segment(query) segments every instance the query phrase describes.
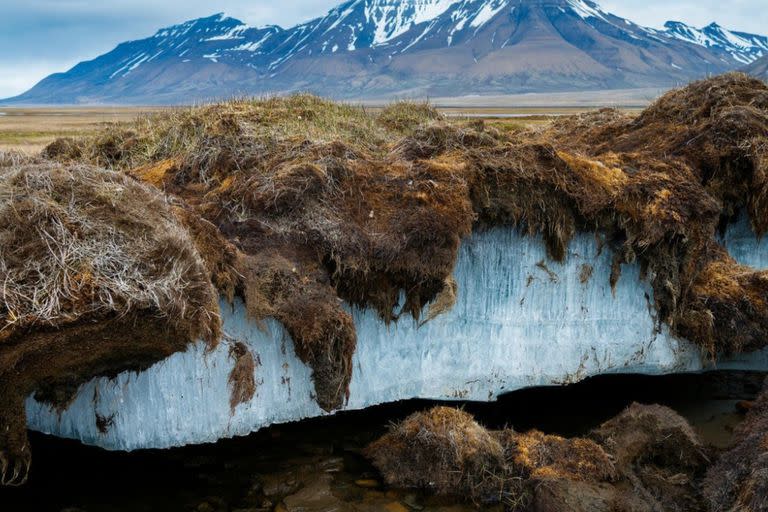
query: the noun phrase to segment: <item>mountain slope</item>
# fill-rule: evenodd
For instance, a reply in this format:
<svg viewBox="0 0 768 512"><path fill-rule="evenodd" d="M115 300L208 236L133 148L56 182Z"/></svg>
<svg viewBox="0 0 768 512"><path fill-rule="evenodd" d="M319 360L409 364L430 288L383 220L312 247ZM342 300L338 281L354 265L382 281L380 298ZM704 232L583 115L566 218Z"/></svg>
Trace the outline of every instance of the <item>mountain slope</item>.
<svg viewBox="0 0 768 512"><path fill-rule="evenodd" d="M743 69L743 71L764 80L768 80L768 55L766 55L751 64Z"/></svg>
<svg viewBox="0 0 768 512"><path fill-rule="evenodd" d="M714 24L700 30L677 22L669 22L664 30L648 29L604 11L590 0L350 0L336 7L325 16L288 29L274 26L255 28L221 15L194 20L158 31L150 38L121 44L112 51L61 74L52 75L11 103L176 103L241 94L255 94L304 90L339 97L385 96L397 93L412 95L448 95L640 87L666 87L708 74L734 69L759 58L768 48L767 37L728 31Z"/></svg>

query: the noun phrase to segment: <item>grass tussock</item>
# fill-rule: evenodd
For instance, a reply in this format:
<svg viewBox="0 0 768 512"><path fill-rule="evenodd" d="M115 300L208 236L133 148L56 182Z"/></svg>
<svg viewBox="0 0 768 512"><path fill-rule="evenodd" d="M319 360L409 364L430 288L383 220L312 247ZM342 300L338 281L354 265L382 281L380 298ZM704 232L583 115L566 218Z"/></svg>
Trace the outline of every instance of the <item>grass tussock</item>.
<svg viewBox="0 0 768 512"><path fill-rule="evenodd" d="M23 152L17 151L0 151L0 168L7 167L12 167L33 162L38 159L36 159Z"/></svg>
<svg viewBox="0 0 768 512"><path fill-rule="evenodd" d="M249 402L255 395L257 386L255 378L256 361L251 352L245 344L241 342L237 342L230 346L230 357L234 362L233 370L230 373L228 381L230 388L230 408L233 415L238 405Z"/></svg>
<svg viewBox="0 0 768 512"><path fill-rule="evenodd" d="M187 231L179 222L168 201L162 194L119 173L82 166L63 166L52 164L6 166L0 170L0 269L4 283L0 308L0 340L9 340L33 328L61 327L88 319L125 314L130 311L148 311L190 331L190 336L199 336L213 343L218 336L216 297L203 261Z"/></svg>
<svg viewBox="0 0 768 512"><path fill-rule="evenodd" d="M518 433L511 430L505 430L494 434L501 440L507 454L506 459L518 473L528 479L539 481L552 480L593 481L608 482L616 479L616 471L613 463L603 449L592 440L579 438L569 439L553 435L547 435L539 431L532 431L524 433Z"/></svg>
<svg viewBox="0 0 768 512"><path fill-rule="evenodd" d="M440 495L462 496L478 504L505 503L516 509L520 505L525 505L530 501L529 490L522 485L523 480L505 461L505 448L497 437L477 423L472 416L463 411L446 407L438 407L425 412L413 414L400 423L393 426L387 434L367 447L365 453L379 470L388 484L396 487L428 489Z"/></svg>
<svg viewBox="0 0 768 512"><path fill-rule="evenodd" d="M226 170L222 166L244 167L258 163L259 156L268 158L284 151L301 152L303 144L309 141L318 144L342 143L357 150L381 154L388 141L438 117L437 111L425 104L404 102L394 104L376 115L360 107L338 103L307 94L300 94L283 98L241 99L198 107L171 109L167 111L139 116L133 124L107 126L94 137L59 139L45 149L43 154L61 160L86 160L97 165L130 169L181 155L196 157L193 165L202 178Z"/></svg>
<svg viewBox="0 0 768 512"><path fill-rule="evenodd" d="M634 404L620 415L602 425L586 438L568 439L535 431L520 433L510 429L491 431L481 426L468 414L460 410L442 407L415 414L392 426L387 434L367 447L363 452L382 474L386 482L394 487L427 489L437 494L464 498L479 505L500 504L507 510L570 510L577 511L610 510L666 510L675 511L702 510L701 497L697 486L707 462L702 445L688 423L673 411L663 407Z"/></svg>
<svg viewBox="0 0 768 512"><path fill-rule="evenodd" d="M47 388L71 389L93 377L129 369L139 369L184 348L188 343L201 339L214 346L220 335L218 296L204 258L167 197L155 189L134 180L124 174L82 165L67 165L27 161L16 156L5 156L0 171L0 281L4 282L0 296L0 456L3 483L23 483L29 471L29 457L23 401L32 392Z"/></svg>
<svg viewBox="0 0 768 512"><path fill-rule="evenodd" d="M406 100L393 103L384 108L377 116L376 121L381 125L394 132L407 133L430 122L441 120L443 116L432 105L427 102L405 101Z"/></svg>
<svg viewBox="0 0 768 512"><path fill-rule="evenodd" d="M642 405L635 403L620 414L593 431L590 436L610 453L622 478L633 485L638 496L652 505L652 510L663 510L673 512L682 512L705 509L701 492L701 482L711 459L710 450L705 447L689 423L672 409L657 405Z"/></svg>

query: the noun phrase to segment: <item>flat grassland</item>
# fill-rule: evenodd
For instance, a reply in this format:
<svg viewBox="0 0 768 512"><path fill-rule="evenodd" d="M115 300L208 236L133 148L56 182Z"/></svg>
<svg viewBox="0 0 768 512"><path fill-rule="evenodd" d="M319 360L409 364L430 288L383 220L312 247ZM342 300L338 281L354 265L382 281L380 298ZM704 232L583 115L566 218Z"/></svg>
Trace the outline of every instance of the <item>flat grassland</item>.
<svg viewBox="0 0 768 512"><path fill-rule="evenodd" d="M66 136L79 136L93 134L106 124L128 122L139 114L158 109L148 108L118 107L70 108L66 107L38 108L8 108L0 107L0 150L19 150L30 154L38 152L56 138Z"/></svg>
<svg viewBox="0 0 768 512"><path fill-rule="evenodd" d="M29 154L37 153L58 137L74 137L94 134L105 125L127 123L139 115L164 110L158 107L92 107L6 108L0 107L0 150L19 150ZM494 125L517 126L531 126L545 124L558 116L575 114L596 108L595 106L514 107L496 106L446 106L437 107L446 117L462 119L483 119ZM640 110L639 108L624 108L629 111Z"/></svg>

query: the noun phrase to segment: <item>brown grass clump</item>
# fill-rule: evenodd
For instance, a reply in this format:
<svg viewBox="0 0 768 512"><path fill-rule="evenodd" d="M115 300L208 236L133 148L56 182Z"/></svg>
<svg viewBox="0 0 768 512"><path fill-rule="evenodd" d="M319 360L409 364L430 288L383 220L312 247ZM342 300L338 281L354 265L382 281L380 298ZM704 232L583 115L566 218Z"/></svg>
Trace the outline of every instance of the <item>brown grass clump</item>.
<svg viewBox="0 0 768 512"><path fill-rule="evenodd" d="M476 422L471 415L457 409L445 407L437 407L426 412L413 414L400 423L391 427L390 432L367 447L364 453L382 473L388 484L404 488L427 488L438 494L464 497L479 503L504 503L517 504L525 501L524 490L520 484L520 479L509 473L505 460L503 446L491 433Z"/></svg>
<svg viewBox="0 0 768 512"><path fill-rule="evenodd" d="M696 277L689 291L688 298L689 302L679 317L678 330L682 335L698 341L713 353L724 348L733 353L739 353L757 350L765 346L765 334L768 330L768 317L764 314L768 307L768 272L764 271L757 272L750 268L736 263L724 250L717 248L718 257L706 265ZM721 340L728 340L726 344Z"/></svg>
<svg viewBox="0 0 768 512"><path fill-rule="evenodd" d="M0 266L4 279L0 314L2 339L9 339L28 329L38 327L60 327L87 318L139 310L150 311L190 330L213 343L218 337L217 307L210 307L216 300L205 265L187 231L179 222L164 196L120 174L82 166L68 167L47 164L13 167L2 170L0 193Z"/></svg>
<svg viewBox="0 0 768 512"><path fill-rule="evenodd" d="M341 141L369 151L378 151L393 134L363 109L326 100L308 94L300 94L284 98L277 97L263 100L237 99L222 103L186 108L180 108L141 116L131 125L109 125L94 137L52 143L45 151L46 156L58 160L84 160L98 165L131 169L183 156L186 163L202 179L216 171L226 171L228 166L246 168L250 162L282 151L288 142L296 145L309 141L321 144Z"/></svg>
<svg viewBox="0 0 768 512"><path fill-rule="evenodd" d="M96 376L143 367L184 348L189 343L202 338L213 346L221 335L217 293L203 259L164 195L119 173L89 167L23 163L0 168L0 279L4 283L0 300L0 451L4 483L18 483L26 478L29 460L22 400L32 391L61 384L71 388Z"/></svg>
<svg viewBox="0 0 768 512"><path fill-rule="evenodd" d="M693 83L687 87L668 92L634 120L615 112L606 111L581 117L578 121L567 119L557 122L547 133L559 143L597 157L610 153L635 154L639 160L666 160L688 168L711 195L722 203L721 216L728 220L745 207L759 236L768 230L768 197L766 193L768 118L768 88L765 83L741 73L731 73Z"/></svg>
<svg viewBox="0 0 768 512"><path fill-rule="evenodd" d="M620 414L602 425L591 434L593 438L608 448L619 466L626 466L645 460L653 460L681 470L701 467L707 458L704 447L688 422L673 410L660 405L643 405L635 403Z"/></svg>
<svg viewBox="0 0 768 512"><path fill-rule="evenodd" d="M443 122L435 122L435 123L420 125L406 136L397 141L393 150L395 154L410 161L414 161L439 157L445 154L464 160L464 154L467 149L475 149L492 148L507 140L504 136L494 129L486 129L484 123L472 123L466 126Z"/></svg>
<svg viewBox="0 0 768 512"><path fill-rule="evenodd" d="M737 352L763 346L765 337L759 334L768 321L768 311L764 306L765 289L762 275L736 264L714 240L714 233L725 226L743 209L749 212L756 234L762 235L768 226L765 180L768 142L768 86L737 72L694 83L665 95L635 119L612 110L604 110L558 121L537 136L584 159L592 160L625 174L625 178L610 171L607 187L594 188L604 197L604 190L610 191L609 215L620 215L610 224L624 232L617 265L639 259L652 279L656 305L661 317L675 332L700 344L714 356L721 352ZM561 150L560 154L575 170L579 168ZM598 211L602 202L590 201L592 211ZM731 283L727 293L720 287L725 283ZM607 219L597 221L604 226Z"/></svg>
<svg viewBox="0 0 768 512"><path fill-rule="evenodd" d="M313 367L318 402L329 411L342 405L347 392L356 337L351 317L342 307L339 298L353 304L374 307L387 323L407 313L418 319L424 306L440 294L444 303L455 291L450 277L461 238L469 234L474 217L461 162L455 159L413 162L387 156L386 143L402 137L408 126L389 126L359 109L298 95L284 100L238 101L141 119L133 128L106 132L83 146L82 154L92 162L125 168L132 175L182 198L198 215L215 226L243 254L238 260L239 289L251 315L257 319L273 316L282 322L295 341L298 356ZM409 115L425 121L434 115L427 109L402 103L383 114L395 116ZM401 290L406 290L406 302L399 304Z"/></svg>
<svg viewBox="0 0 768 512"><path fill-rule="evenodd" d="M83 145L81 144L75 139L71 137L63 137L55 140L45 147L42 152L42 156L45 158L56 158L62 160L77 160L83 158Z"/></svg>
<svg viewBox="0 0 768 512"><path fill-rule="evenodd" d="M317 403L327 411L341 407L348 394L348 389L352 372L352 359L357 339L351 315L343 309L334 290L330 285L326 271L320 265L311 265L309 257L288 259L275 250L261 250L257 255L242 256L239 267L246 285L242 292L249 315L256 319L275 318L283 324L293 340L297 356L312 368Z"/></svg>
<svg viewBox="0 0 768 512"><path fill-rule="evenodd" d="M525 433L517 433L511 430L505 430L496 434L508 455L508 462L526 477L537 481L550 480L591 481L611 481L616 479L616 471L609 457L598 444L591 440L582 438L568 439L558 436L545 434L536 430Z"/></svg>
<svg viewBox="0 0 768 512"><path fill-rule="evenodd" d="M382 110L376 118L378 122L389 130L406 133L428 123L442 119L442 117L435 107L426 102L404 101L399 101L389 105Z"/></svg>
<svg viewBox="0 0 768 512"><path fill-rule="evenodd" d="M765 388L748 413L745 421L737 427L734 433L735 442L731 448L721 456L717 462L709 468L704 483L704 493L711 512L727 512L734 511L755 512L768 510L768 392Z"/></svg>
<svg viewBox="0 0 768 512"><path fill-rule="evenodd" d="M0 168L5 167L10 167L20 165L23 163L27 164L35 161L40 159L38 159L30 156L25 153L18 151L4 151L0 150Z"/></svg>

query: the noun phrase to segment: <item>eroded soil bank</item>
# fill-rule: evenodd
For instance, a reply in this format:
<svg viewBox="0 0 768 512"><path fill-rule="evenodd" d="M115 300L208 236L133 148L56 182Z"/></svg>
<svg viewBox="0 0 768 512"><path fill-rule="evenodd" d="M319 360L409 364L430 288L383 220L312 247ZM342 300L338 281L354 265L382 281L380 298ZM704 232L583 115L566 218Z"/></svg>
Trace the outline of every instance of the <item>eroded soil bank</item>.
<svg viewBox="0 0 768 512"><path fill-rule="evenodd" d="M108 452L59 439L33 435L38 459L27 487L0 489L0 509L10 512L19 510L104 512L143 511L278 511L283 512L378 511L401 512L414 511L459 512L477 510L473 505L419 491L394 489L386 486L377 470L360 454L365 446L385 433L389 424L436 405L430 402L412 401L288 425L268 428L248 437L209 445L162 451L148 451L129 454ZM761 373L717 372L708 374L658 377L636 376L607 376L594 378L573 386L531 389L513 393L492 404L459 404L485 426L494 430L512 426L518 433L534 429L567 437L581 436L624 410L632 402L665 404L689 420L704 443L723 449L731 443L733 430L743 419L738 403L756 398L766 375Z"/></svg>
<svg viewBox="0 0 768 512"><path fill-rule="evenodd" d="M696 344L713 358L765 349L768 329L768 272L739 265L719 242L718 234L746 212L756 235L768 233L768 85L734 72L667 93L636 118L611 109L559 120L538 130L502 130L479 121L450 123L429 105L398 103L373 116L363 109L304 95L263 100L238 100L144 117L127 127L107 127L95 137L55 140L38 159L0 153L0 279L4 284L0 312L0 484L24 485L32 460L23 401L31 394L64 410L79 386L95 378L144 369L203 340L212 348L223 339L218 298L243 301L250 321L279 321L293 342L296 357L311 369L316 406L328 412L341 409L350 399L354 356L365 343L345 305L372 309L384 325L409 317L425 323L452 309L461 293L453 276L462 240L491 226L542 238L550 260L565 262L570 244L579 233L601 236L612 255L610 271L601 276L615 288L626 265L638 264L653 293L652 314L670 333ZM226 407L231 408L253 396L249 355L240 347L233 352L239 367Z"/></svg>

